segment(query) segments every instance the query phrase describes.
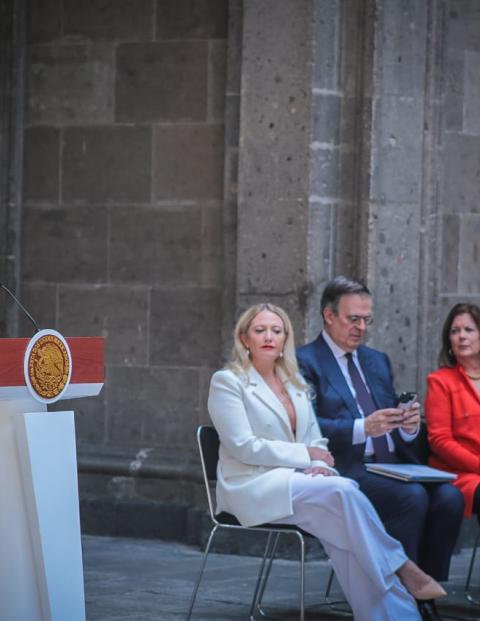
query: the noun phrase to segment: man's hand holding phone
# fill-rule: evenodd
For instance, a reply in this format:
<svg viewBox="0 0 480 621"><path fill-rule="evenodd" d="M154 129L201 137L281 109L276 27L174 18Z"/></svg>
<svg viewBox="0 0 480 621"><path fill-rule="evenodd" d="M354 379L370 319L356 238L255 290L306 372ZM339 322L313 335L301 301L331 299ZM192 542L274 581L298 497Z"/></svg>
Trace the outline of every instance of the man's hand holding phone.
<svg viewBox="0 0 480 621"><path fill-rule="evenodd" d="M364 419L364 428L366 436L377 437L382 435L388 432L389 433L403 425L403 418L404 414L403 410L397 407L398 408L388 408L375 411Z"/></svg>
<svg viewBox="0 0 480 621"><path fill-rule="evenodd" d="M401 427L406 433L412 434L416 432L420 423L420 405L417 401L417 395L413 392L402 392L399 397L398 408L403 409L403 417Z"/></svg>

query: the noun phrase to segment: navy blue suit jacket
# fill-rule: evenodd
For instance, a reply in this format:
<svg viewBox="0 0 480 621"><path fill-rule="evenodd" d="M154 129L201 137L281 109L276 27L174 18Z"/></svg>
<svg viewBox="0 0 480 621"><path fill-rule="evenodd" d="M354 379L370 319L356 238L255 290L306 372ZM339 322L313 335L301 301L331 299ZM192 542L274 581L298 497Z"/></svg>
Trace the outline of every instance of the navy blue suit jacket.
<svg viewBox="0 0 480 621"><path fill-rule="evenodd" d="M301 372L305 379L315 392L314 404L319 424L324 435L329 438L329 449L335 457L335 465L342 474L354 478L364 471L362 460L365 449L365 443L352 445L354 420L362 416L340 368L330 348L321 334L316 340L298 349L297 355ZM396 407L397 401L390 362L386 354L362 345L357 350L359 361L375 404L378 409ZM402 439L396 429L391 435L394 443L397 456L401 462L420 463L414 453Z"/></svg>

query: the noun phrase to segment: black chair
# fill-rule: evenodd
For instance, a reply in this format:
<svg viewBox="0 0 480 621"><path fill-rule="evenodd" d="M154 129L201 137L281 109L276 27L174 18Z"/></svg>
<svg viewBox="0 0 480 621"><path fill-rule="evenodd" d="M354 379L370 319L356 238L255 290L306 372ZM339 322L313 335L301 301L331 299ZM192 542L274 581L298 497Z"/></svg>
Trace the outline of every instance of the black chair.
<svg viewBox="0 0 480 621"><path fill-rule="evenodd" d="M278 542L281 535L289 535L296 538L300 546L300 592L299 597L300 621L304 621L305 615L304 593L305 589L304 569L305 565L305 538L312 536L297 527L288 525L266 524L254 527L243 527L234 516L225 512L215 515L211 489L210 484L216 481L219 446L219 438L215 429L210 426L200 426L197 431L197 438L210 516L213 524L204 553L198 576L193 590L186 621L189 621L191 616L202 577L215 534L220 528L235 532L242 531L250 531L263 532L267 534L267 541L251 603L249 615L250 620L253 621L256 612L263 616L267 616L261 607L261 602L269 577ZM333 608L335 604L344 602L332 602L328 599L333 577L333 570L328 581L325 604Z"/></svg>

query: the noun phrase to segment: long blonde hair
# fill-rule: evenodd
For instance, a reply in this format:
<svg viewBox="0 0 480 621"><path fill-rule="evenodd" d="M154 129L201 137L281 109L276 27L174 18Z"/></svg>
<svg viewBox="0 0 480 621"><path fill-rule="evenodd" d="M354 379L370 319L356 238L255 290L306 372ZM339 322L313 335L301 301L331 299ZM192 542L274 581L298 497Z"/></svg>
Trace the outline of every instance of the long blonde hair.
<svg viewBox="0 0 480 621"><path fill-rule="evenodd" d="M282 370L286 380L290 382L300 389L307 390L307 385L298 378L299 372L296 358L293 328L290 320L286 312L281 308L270 303L262 303L250 307L241 315L236 324L233 335L234 342L230 361L227 366L234 372L240 375L244 374L252 365L248 350L242 342L241 337L246 335L254 318L262 311L268 311L274 313L282 320L286 337L283 352L283 356L278 358L275 362L275 367Z"/></svg>

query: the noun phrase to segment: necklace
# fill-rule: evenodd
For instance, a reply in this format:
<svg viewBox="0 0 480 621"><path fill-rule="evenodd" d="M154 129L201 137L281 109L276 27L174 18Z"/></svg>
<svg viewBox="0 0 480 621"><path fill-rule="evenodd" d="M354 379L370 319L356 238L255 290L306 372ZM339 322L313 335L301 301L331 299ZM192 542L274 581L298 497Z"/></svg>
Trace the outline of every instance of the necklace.
<svg viewBox="0 0 480 621"><path fill-rule="evenodd" d="M469 374L469 373L465 371L467 376L471 379L474 380L480 380L480 375L475 375Z"/></svg>

